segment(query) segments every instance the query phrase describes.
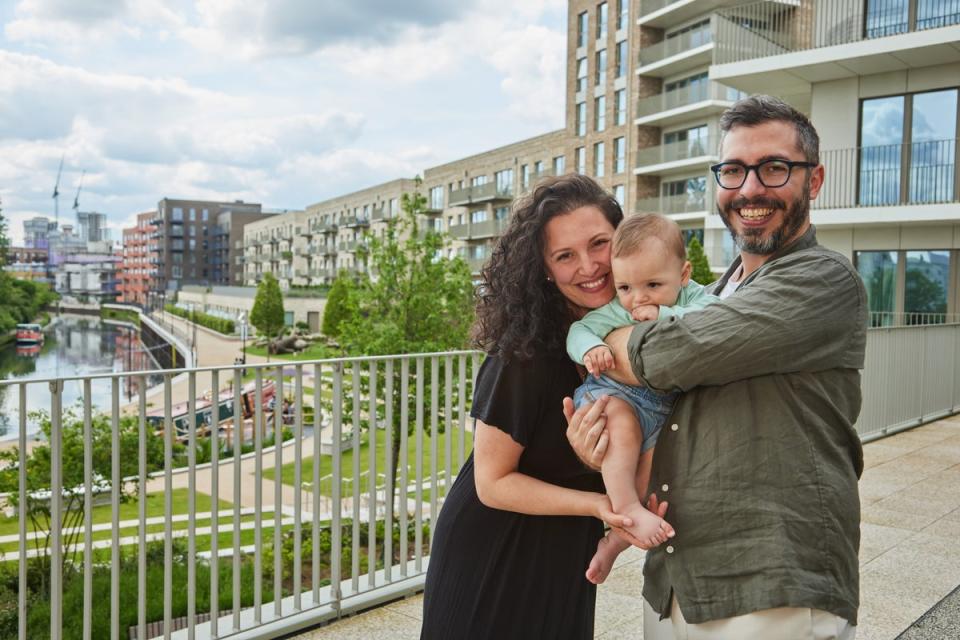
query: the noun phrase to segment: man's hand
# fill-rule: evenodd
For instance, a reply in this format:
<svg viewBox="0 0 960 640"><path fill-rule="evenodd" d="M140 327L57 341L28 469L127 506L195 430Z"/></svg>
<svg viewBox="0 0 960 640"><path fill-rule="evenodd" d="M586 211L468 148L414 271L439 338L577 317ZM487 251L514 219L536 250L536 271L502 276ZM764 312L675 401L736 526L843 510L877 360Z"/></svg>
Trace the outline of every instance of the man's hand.
<svg viewBox="0 0 960 640"><path fill-rule="evenodd" d="M613 367L615 363L611 349L605 345L600 345L587 351L583 358L585 366L590 374L598 378L605 371Z"/></svg>
<svg viewBox="0 0 960 640"><path fill-rule="evenodd" d="M635 306L630 312L633 319L638 322L649 321L654 321L658 319L659 315L659 305L652 304Z"/></svg>
<svg viewBox="0 0 960 640"><path fill-rule="evenodd" d="M599 471L601 463L608 445L609 437L605 429L606 418L604 411L608 401L608 396L602 396L597 401L583 406L575 411L572 399L568 397L563 398L563 410L568 423L566 434L571 446L579 459L589 468Z"/></svg>

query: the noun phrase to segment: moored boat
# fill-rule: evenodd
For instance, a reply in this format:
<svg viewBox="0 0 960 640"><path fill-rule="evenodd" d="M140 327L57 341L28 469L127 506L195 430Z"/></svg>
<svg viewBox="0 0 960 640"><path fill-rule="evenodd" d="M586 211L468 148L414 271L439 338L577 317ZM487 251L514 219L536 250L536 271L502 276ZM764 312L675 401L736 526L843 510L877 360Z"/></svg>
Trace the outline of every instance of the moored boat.
<svg viewBox="0 0 960 640"><path fill-rule="evenodd" d="M19 344L41 344L44 339L41 324L25 323L16 325L16 342Z"/></svg>

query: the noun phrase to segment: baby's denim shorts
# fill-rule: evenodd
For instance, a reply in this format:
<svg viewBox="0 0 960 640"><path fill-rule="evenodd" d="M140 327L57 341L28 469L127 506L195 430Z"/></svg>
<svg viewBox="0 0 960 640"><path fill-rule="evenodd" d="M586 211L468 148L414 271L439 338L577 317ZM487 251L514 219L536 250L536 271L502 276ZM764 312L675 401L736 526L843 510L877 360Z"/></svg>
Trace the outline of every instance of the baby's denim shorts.
<svg viewBox="0 0 960 640"><path fill-rule="evenodd" d="M575 390L573 399L576 407L578 408L605 395L618 398L628 403L636 414L643 433L642 453L655 445L660 430L672 411L677 394L673 393L664 394L653 391L646 387L622 384L604 375L597 378L589 374L585 381Z"/></svg>

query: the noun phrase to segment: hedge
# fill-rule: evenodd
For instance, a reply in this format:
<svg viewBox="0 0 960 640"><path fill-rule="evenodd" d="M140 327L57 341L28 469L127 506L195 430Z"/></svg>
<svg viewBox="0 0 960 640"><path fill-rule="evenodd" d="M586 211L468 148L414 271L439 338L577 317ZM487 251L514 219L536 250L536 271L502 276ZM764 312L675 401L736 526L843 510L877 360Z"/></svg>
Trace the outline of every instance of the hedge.
<svg viewBox="0 0 960 640"><path fill-rule="evenodd" d="M225 319L197 311L188 311L171 304L165 306L166 311L200 325L223 334L233 334L235 331L235 323L233 320Z"/></svg>

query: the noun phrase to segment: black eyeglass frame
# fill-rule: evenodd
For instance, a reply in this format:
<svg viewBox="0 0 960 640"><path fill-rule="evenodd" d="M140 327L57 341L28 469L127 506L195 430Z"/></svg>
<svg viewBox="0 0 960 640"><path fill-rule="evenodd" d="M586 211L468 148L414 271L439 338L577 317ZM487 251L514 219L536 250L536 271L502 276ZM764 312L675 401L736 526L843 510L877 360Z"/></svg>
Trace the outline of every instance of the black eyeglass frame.
<svg viewBox="0 0 960 640"><path fill-rule="evenodd" d="M736 161L723 162L712 165L709 168L713 174L719 187L728 190L740 189L746 181L750 171L753 171L762 185L768 188L776 188L784 186L790 180L794 168L799 167L810 169L817 167L820 164L807 161L795 161L776 159L771 159L752 165L748 165L742 162ZM758 168L771 163L779 163L788 166L788 171L785 179L781 184L772 185L765 182ZM744 168L743 180L736 186L726 186L721 183L720 170L726 165L735 165Z"/></svg>

